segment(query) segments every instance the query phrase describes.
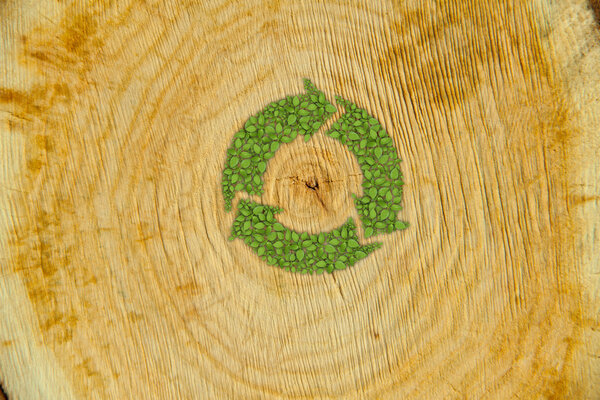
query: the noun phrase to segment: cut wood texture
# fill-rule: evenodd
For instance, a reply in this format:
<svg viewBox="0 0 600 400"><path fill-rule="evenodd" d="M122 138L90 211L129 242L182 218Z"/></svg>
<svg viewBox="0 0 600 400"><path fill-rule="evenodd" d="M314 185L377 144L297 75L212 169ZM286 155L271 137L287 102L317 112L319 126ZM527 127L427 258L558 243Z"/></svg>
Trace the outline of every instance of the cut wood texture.
<svg viewBox="0 0 600 400"><path fill-rule="evenodd" d="M9 399L464 399L600 399L599 253L600 147L600 36L591 5L584 1L221 1L105 1L5 0L0 2L0 382ZM236 210L225 212L221 181L228 146L245 121L272 101L304 92L302 78L308 78L335 104L334 95L341 95L379 119L394 141L405 180L401 218L410 228L374 238L383 246L350 268L321 275L301 275L268 265L240 240L228 241ZM362 176L355 157L321 130L306 144L301 139L282 146L267 166L265 194L255 199L285 209L278 220L293 230L318 232L333 229L355 214L350 193L361 193Z"/></svg>

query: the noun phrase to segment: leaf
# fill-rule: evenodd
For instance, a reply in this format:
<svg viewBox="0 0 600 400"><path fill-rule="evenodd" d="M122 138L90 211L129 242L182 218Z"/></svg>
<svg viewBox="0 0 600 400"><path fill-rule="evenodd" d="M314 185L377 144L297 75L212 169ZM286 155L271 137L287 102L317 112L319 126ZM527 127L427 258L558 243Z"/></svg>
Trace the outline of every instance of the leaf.
<svg viewBox="0 0 600 400"><path fill-rule="evenodd" d="M291 125L295 123L297 118L295 114L290 114L288 117L287 121L289 125Z"/></svg>
<svg viewBox="0 0 600 400"><path fill-rule="evenodd" d="M284 243L281 241L276 241L273 245L275 248L279 249L284 247Z"/></svg>
<svg viewBox="0 0 600 400"><path fill-rule="evenodd" d="M335 265L335 269L339 270L344 269L346 268L346 264L340 261L336 261Z"/></svg>
<svg viewBox="0 0 600 400"><path fill-rule="evenodd" d="M270 146L270 151L274 153L279 147L279 143L277 142L272 142Z"/></svg>
<svg viewBox="0 0 600 400"><path fill-rule="evenodd" d="M258 163L257 168L259 172L264 173L266 170L266 162L262 161Z"/></svg>
<svg viewBox="0 0 600 400"><path fill-rule="evenodd" d="M304 258L305 253L303 253L305 252L301 249L296 252L296 258L300 261L302 261Z"/></svg>
<svg viewBox="0 0 600 400"><path fill-rule="evenodd" d="M360 136L355 132L351 132L348 134L348 138L351 140L359 140L360 138Z"/></svg>
<svg viewBox="0 0 600 400"><path fill-rule="evenodd" d="M367 227L364 232L365 236L365 237L369 238L368 237L372 236L374 232L372 227Z"/></svg>
<svg viewBox="0 0 600 400"><path fill-rule="evenodd" d="M337 108L331 104L329 104L325 106L325 111L328 113L335 113L337 110Z"/></svg>
<svg viewBox="0 0 600 400"><path fill-rule="evenodd" d="M396 221L394 225L394 228L398 230L406 229L409 225L407 222L401 221Z"/></svg>
<svg viewBox="0 0 600 400"><path fill-rule="evenodd" d="M238 162L239 162L239 158L235 156L234 156L230 159L229 164L232 168L237 166Z"/></svg>
<svg viewBox="0 0 600 400"><path fill-rule="evenodd" d="M334 248L332 245L328 244L326 246L325 244L324 250L329 253L333 253L336 252L335 246Z"/></svg>
<svg viewBox="0 0 600 400"><path fill-rule="evenodd" d="M348 242L348 246L351 248L356 248L360 247L359 243L355 240L353 239L349 239Z"/></svg>

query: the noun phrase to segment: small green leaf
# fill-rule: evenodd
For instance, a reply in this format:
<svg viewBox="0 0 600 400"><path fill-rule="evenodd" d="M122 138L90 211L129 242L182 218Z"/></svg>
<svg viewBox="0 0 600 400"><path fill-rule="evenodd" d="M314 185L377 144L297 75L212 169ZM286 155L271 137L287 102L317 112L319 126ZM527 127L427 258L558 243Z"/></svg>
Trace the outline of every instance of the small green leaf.
<svg viewBox="0 0 600 400"><path fill-rule="evenodd" d="M295 114L290 114L287 121L289 125L291 125L295 123L297 118Z"/></svg>
<svg viewBox="0 0 600 400"><path fill-rule="evenodd" d="M340 261L336 261L335 265L335 269L339 270L344 269L346 268L346 264Z"/></svg>
<svg viewBox="0 0 600 400"><path fill-rule="evenodd" d="M403 221L396 221L394 225L394 228L397 230L401 230L407 228L409 226L408 223L407 223Z"/></svg>
<svg viewBox="0 0 600 400"><path fill-rule="evenodd" d="M348 242L348 246L351 248L356 248L360 247L359 243L355 240L353 239L349 239Z"/></svg>
<svg viewBox="0 0 600 400"><path fill-rule="evenodd" d="M277 142L272 142L270 146L270 151L274 153L279 147L279 143Z"/></svg>
<svg viewBox="0 0 600 400"><path fill-rule="evenodd" d="M369 238L368 237L372 236L374 232L372 227L367 227L364 232L365 236L365 237Z"/></svg>
<svg viewBox="0 0 600 400"><path fill-rule="evenodd" d="M229 164L232 168L237 166L238 162L239 162L239 158L235 156L234 156L230 159Z"/></svg>
<svg viewBox="0 0 600 400"><path fill-rule="evenodd" d="M272 245L276 248L279 249L284 247L284 243L281 241L277 241Z"/></svg>
<svg viewBox="0 0 600 400"><path fill-rule="evenodd" d="M266 169L266 162L262 161L258 163L257 168L259 172L264 173Z"/></svg>
<svg viewBox="0 0 600 400"><path fill-rule="evenodd" d="M305 252L301 249L296 252L296 258L300 261L302 261L304 258L305 253L303 253Z"/></svg>
<svg viewBox="0 0 600 400"><path fill-rule="evenodd" d="M329 104L325 106L325 111L328 113L335 113L337 110L337 108L331 104Z"/></svg>
<svg viewBox="0 0 600 400"><path fill-rule="evenodd" d="M335 247L334 247L331 245L327 244L324 248L326 252L331 253L337 252L336 251Z"/></svg>

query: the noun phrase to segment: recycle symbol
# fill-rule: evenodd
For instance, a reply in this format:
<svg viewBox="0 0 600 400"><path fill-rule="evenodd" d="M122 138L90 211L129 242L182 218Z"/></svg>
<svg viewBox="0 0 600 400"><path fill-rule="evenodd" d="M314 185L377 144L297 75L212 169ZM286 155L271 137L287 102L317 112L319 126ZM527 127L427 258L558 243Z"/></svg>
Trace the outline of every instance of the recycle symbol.
<svg viewBox="0 0 600 400"><path fill-rule="evenodd" d="M262 176L266 170L268 160L272 158L282 143L291 143L300 133L307 142L327 119L338 111L309 80L304 79L306 93L288 97L271 103L258 113L250 117L242 128L236 133L228 150L222 178L222 186L226 211L230 211L235 193L242 190L251 195L263 195ZM348 268L381 246L380 242L360 244L354 221L350 218L341 226L331 231L312 234L291 230L276 220L276 215L283 209L242 198L238 205L238 211L232 227L230 239L240 238L261 258L271 265L276 265L289 271L301 273L318 274ZM401 203L403 183L399 165L400 161L392 140L377 119L348 100L336 95L336 103L346 110L325 134L345 145L356 158L363 174L363 197L353 196L366 238L407 228L408 223L398 220L397 214L402 208Z"/></svg>

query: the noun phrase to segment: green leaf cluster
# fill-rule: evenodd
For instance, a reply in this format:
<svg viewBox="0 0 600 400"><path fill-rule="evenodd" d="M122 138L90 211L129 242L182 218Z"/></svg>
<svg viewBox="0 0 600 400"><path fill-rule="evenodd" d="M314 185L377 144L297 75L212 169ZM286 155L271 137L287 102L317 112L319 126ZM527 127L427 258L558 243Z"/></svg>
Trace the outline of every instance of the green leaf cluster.
<svg viewBox="0 0 600 400"><path fill-rule="evenodd" d="M354 222L352 218L338 228L331 231L317 234L309 234L305 232L298 232L288 229L276 220L275 215L281 212L280 208L264 205L248 200L241 200L238 207L238 212L232 228L231 238L240 238L262 258L268 263L289 271L307 274L319 274L347 268L353 265L381 246L381 242L365 245L360 245L358 239Z"/></svg>
<svg viewBox="0 0 600 400"><path fill-rule="evenodd" d="M307 78L304 82L306 93L301 95L287 97L281 100L271 103L260 112L254 115L247 120L243 128L236 133L228 150L222 178L222 186L226 210L230 211L235 192L244 191L250 194L259 195L263 193L263 181L261 177L266 170L267 164L282 143L292 142L300 133L307 141L336 110L336 109Z"/></svg>
<svg viewBox="0 0 600 400"><path fill-rule="evenodd" d="M407 223L397 219L397 214L401 209L403 183L400 168L400 160L396 152L392 139L383 128L377 119L370 116L366 110L359 108L353 103L338 96L337 103L345 108L345 112L326 134L346 145L356 157L363 174L363 197L353 197L365 231L365 237L370 237L382 233L388 233L408 227Z"/></svg>

